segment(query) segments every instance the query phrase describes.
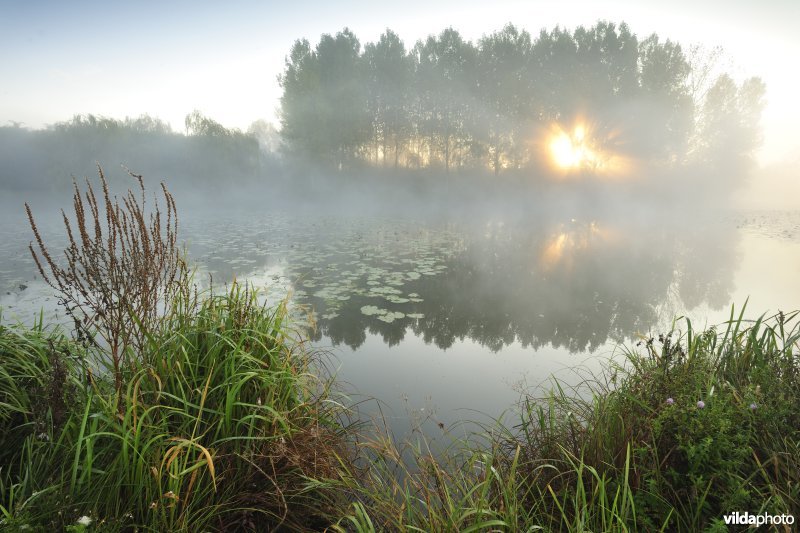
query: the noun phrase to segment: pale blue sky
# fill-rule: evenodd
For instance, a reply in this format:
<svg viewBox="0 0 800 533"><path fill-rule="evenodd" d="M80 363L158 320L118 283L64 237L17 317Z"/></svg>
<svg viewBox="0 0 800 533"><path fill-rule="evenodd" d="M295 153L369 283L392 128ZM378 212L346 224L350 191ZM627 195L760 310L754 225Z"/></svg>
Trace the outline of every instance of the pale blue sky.
<svg viewBox="0 0 800 533"><path fill-rule="evenodd" d="M180 130L184 116L195 107L229 127L245 128L259 117L275 122L280 91L276 79L282 70L284 58L295 39L305 37L315 43L321 33L334 33L348 25L363 43L375 40L386 27L393 28L410 47L417 40L451 25L472 41L511 22L536 34L542 27L590 25L599 20L626 21L641 38L653 32L685 44L723 45L737 76L760 75L768 85L768 104L764 118L766 142L760 159L775 162L800 149L794 130L800 119L800 106L796 99L796 58L800 56L800 0L679 0L652 2L630 0L592 1L423 1L381 2L357 0L346 2L260 2L244 1L214 2L188 1L158 2L49 2L2 0L0 7L0 123L19 121L32 128L67 119L76 113L94 113L119 118L147 113L167 120Z"/></svg>

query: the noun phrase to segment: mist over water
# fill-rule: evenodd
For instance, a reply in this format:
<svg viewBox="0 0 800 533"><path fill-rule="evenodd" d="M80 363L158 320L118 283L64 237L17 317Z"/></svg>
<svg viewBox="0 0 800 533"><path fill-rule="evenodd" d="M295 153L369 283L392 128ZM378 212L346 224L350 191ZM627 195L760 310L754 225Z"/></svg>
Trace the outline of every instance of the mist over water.
<svg viewBox="0 0 800 533"><path fill-rule="evenodd" d="M71 176L95 178L99 162L117 195L136 184L124 169L143 175L151 193L163 179L178 201L179 234L197 268L197 280L221 286L235 279L251 281L275 302L289 294L298 324L307 326L313 345L331 351L338 375L360 393L380 399L394 415L424 409L444 424L473 416L458 409L473 409L495 417L515 402L521 387L537 385L554 373L586 364L592 369L618 345L670 330L674 318L685 314L701 324L719 323L748 297L754 313L786 311L800 303L800 285L793 273L800 264L800 219L797 211L752 211L737 196L753 177L764 86L756 77L738 83L726 75L699 80L704 64L691 61L676 43L653 36L640 39L624 25L602 23L570 33L559 28L535 37L511 26L469 44L452 28L408 48L391 31L364 47L350 31L322 36L318 44L297 40L286 59L281 129L257 123L246 132L228 129L197 111L187 115L183 133L152 117L121 120L86 115L37 131L14 126L0 128L0 301L4 320L29 321L43 307L48 318L64 321L51 290L41 282L26 246L32 237L21 205L28 201L51 250L66 245L59 209L70 206Z"/></svg>
<svg viewBox="0 0 800 533"><path fill-rule="evenodd" d="M198 268L197 279L222 285L234 279L251 281L274 303L290 293L297 325L308 324L314 345L331 352L330 363L354 397L377 397L398 434L408 430L407 411L434 416L429 423L482 418L470 409L495 417L514 404L522 387L537 387L554 373L567 380L578 378L571 370L581 365L597 370L601 361L611 356L618 342L630 343L669 330L674 318L687 313L698 327L726 320L730 304L742 305L748 296L757 311L789 309L800 290L794 271L800 249L800 219L797 214L712 212L675 220L669 210L650 209L650 219L641 212L624 214L571 212L560 216L547 211L507 217L468 213L409 217L391 213L314 213L269 209L257 210L191 211L181 219L181 233ZM4 319L31 321L43 305L48 318L64 320L48 288L33 277L35 270L26 248L29 236L18 229L4 237L0 273ZM45 239L57 244L64 233L54 220L47 227Z"/></svg>

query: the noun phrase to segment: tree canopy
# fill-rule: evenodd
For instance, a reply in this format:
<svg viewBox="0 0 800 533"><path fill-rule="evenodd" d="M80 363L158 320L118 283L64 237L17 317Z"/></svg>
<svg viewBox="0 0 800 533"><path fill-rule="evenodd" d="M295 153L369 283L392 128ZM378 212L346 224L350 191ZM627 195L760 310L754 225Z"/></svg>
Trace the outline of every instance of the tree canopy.
<svg viewBox="0 0 800 533"><path fill-rule="evenodd" d="M615 150L653 162L672 163L706 159L726 151L745 158L758 143L758 123L765 86L755 77L738 85L723 74L701 95L694 86L698 77L680 44L653 34L641 40L627 25L601 21L589 28L543 30L535 37L511 24L472 43L464 39L458 31L450 27L408 48L396 33L387 29L376 42L363 45L350 30L322 35L315 47L306 39L295 41L280 77L282 136L287 150L340 170L361 165L409 169L432 168L447 171L475 169L498 173L542 166L542 132L555 124L567 128L580 119L588 123L599 142L613 143Z"/></svg>

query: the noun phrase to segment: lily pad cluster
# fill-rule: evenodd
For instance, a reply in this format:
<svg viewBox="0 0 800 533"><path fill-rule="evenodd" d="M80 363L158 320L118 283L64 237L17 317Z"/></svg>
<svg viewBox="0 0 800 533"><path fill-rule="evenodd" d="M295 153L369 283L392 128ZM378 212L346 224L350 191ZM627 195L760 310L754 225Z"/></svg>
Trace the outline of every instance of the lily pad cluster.
<svg viewBox="0 0 800 533"><path fill-rule="evenodd" d="M322 323L336 319L354 319L359 316L389 323L406 318L416 320L423 318L423 313L415 312L414 305L425 301L418 286L425 278L442 274L447 260L465 248L463 237L454 228L445 226L437 228L409 222L397 222L377 218L365 219L321 218L292 223L276 214L224 222L207 228L199 221L190 227L192 254L200 257L199 277L211 277L215 284L238 277L267 288L270 298L290 297L296 316L302 321Z"/></svg>
<svg viewBox="0 0 800 533"><path fill-rule="evenodd" d="M425 300L420 285L426 278L444 274L447 260L465 249L464 236L451 226L372 218L322 217L303 219L281 213L266 213L256 216L244 214L206 217L188 215L181 220L181 238L186 240L188 256L195 267L195 280L202 287L227 285L233 280L248 281L260 289L268 303L275 303L289 296L292 313L302 321L322 323L333 320L371 319L389 323L406 318L411 320L423 318L414 307ZM0 278L13 294L14 288L25 280L19 275L34 268L24 239L3 239L0 249L10 248L0 269ZM379 313L364 313L370 306L384 311Z"/></svg>

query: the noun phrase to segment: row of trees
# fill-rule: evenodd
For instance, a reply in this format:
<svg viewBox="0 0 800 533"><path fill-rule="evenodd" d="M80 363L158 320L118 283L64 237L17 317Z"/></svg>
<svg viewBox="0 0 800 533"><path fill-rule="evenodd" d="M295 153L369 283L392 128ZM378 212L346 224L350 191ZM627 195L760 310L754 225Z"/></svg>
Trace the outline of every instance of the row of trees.
<svg viewBox="0 0 800 533"><path fill-rule="evenodd" d="M288 150L340 169L366 163L397 168L487 169L494 172L535 166L541 162L543 131L555 123L568 127L580 118L589 122L596 139L637 157L672 162L707 158L729 149L746 156L757 144L757 129L764 87L757 78L738 85L727 75L709 76L713 69L698 53L686 54L679 44L653 35L641 40L624 24L600 22L590 28L543 30L536 38L510 24L472 44L451 27L407 49L398 35L388 29L377 42L362 45L348 28L333 36L325 34L314 48L306 39L295 41L279 80L283 89L281 104L282 135Z"/></svg>
<svg viewBox="0 0 800 533"><path fill-rule="evenodd" d="M247 132L228 128L194 110L185 119L185 132L176 132L163 120L146 115L121 120L88 114L74 116L71 120L60 122L41 130L29 130L16 125L0 128L0 189L67 188L71 185L71 176L93 175L97 160L112 170L116 165L124 164L138 173L166 178L172 182L213 183L232 178L237 181L258 179L272 162L271 151L275 150L277 134L270 124L263 121L254 122Z"/></svg>

